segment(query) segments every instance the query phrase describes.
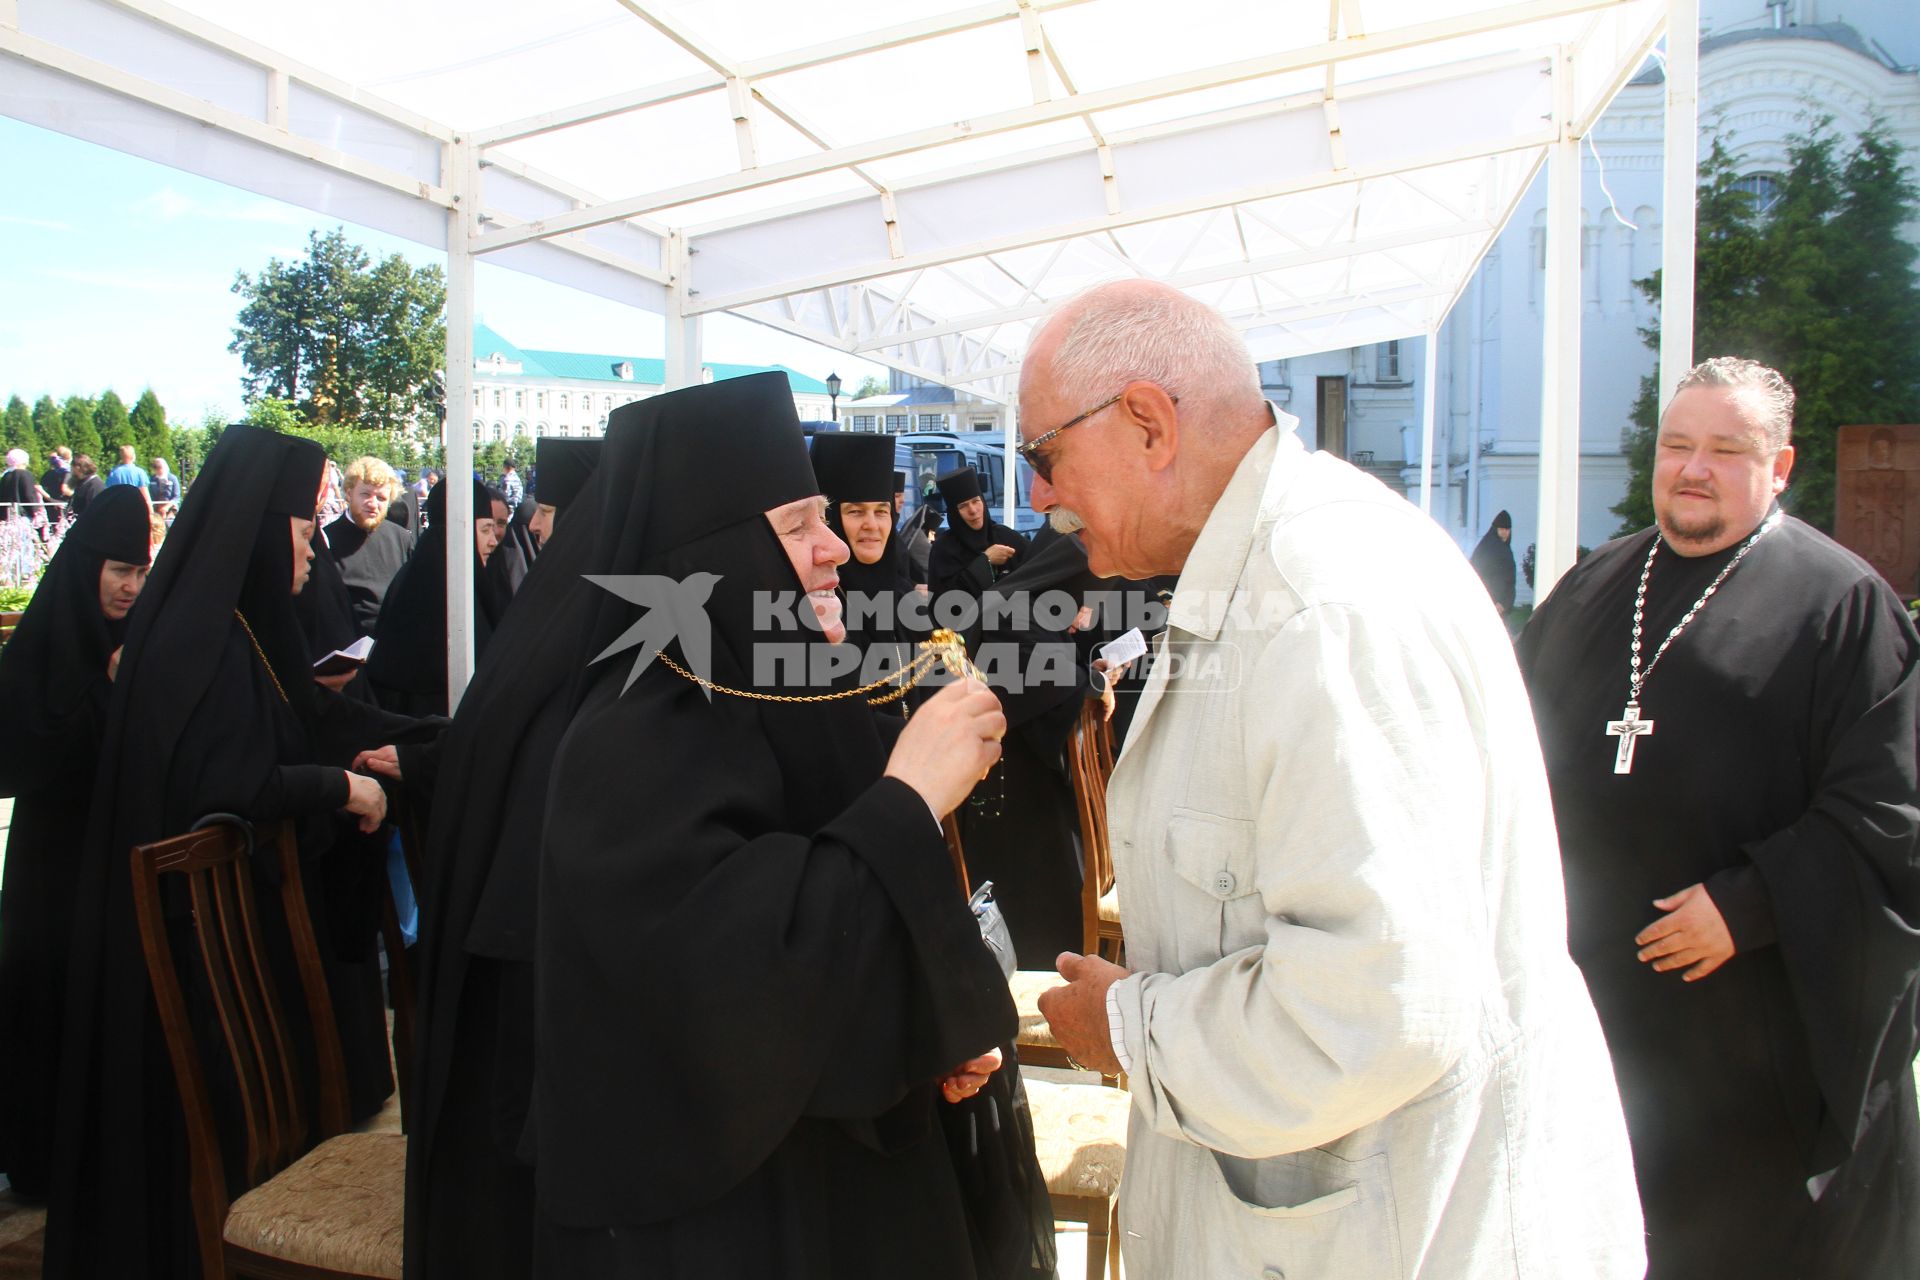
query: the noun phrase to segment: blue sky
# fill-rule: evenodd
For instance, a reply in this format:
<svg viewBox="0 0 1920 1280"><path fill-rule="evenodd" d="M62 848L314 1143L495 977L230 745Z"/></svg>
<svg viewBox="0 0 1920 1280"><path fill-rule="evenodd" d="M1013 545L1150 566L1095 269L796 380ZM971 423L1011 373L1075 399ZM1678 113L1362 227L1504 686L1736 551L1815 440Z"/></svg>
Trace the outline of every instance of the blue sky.
<svg viewBox="0 0 1920 1280"><path fill-rule="evenodd" d="M111 387L128 403L152 386L174 422L197 423L209 409L234 418L241 410L240 361L226 351L240 299L229 290L238 271L256 272L270 257L292 258L303 252L310 232L342 225L300 208L0 117L0 326L0 404L10 395L96 396ZM660 317L482 263L475 271L479 316L518 346L641 355L663 354ZM704 356L713 361L786 365L819 378L838 371L850 388L881 367L726 315L706 323ZM444 261L443 255L390 235L348 223L347 234L379 258L397 252L418 264Z"/></svg>

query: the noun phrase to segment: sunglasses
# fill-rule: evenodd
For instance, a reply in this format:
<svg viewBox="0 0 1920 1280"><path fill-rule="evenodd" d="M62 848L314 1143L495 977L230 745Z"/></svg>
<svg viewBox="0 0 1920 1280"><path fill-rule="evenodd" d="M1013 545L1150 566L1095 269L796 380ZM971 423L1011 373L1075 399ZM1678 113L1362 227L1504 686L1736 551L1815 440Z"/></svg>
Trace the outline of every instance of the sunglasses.
<svg viewBox="0 0 1920 1280"><path fill-rule="evenodd" d="M1044 433L1030 441L1024 442L1016 446L1017 451L1039 478L1047 482L1052 483L1052 460L1040 450L1056 437L1096 415L1120 401L1126 393L1124 389L1103 402L1083 412L1061 425ZM1174 396L1169 399L1177 406L1179 397Z"/></svg>

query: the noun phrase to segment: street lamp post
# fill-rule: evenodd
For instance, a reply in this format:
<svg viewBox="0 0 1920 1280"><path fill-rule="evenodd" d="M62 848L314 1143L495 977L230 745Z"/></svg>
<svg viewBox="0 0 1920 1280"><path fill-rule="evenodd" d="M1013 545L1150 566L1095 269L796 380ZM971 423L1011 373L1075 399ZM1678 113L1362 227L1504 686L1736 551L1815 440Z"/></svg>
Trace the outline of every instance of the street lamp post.
<svg viewBox="0 0 1920 1280"><path fill-rule="evenodd" d="M842 380L836 373L829 373L826 383L830 396L831 413L833 422L837 428L837 399L842 387Z"/></svg>

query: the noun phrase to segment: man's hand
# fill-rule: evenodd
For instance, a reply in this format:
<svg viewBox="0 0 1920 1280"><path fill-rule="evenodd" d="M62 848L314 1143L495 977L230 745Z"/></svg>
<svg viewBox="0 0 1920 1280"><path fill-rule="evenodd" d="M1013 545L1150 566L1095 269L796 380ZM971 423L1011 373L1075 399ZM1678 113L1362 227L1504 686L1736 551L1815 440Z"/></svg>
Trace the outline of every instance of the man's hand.
<svg viewBox="0 0 1920 1280"><path fill-rule="evenodd" d="M404 780L394 745L387 745L373 750L359 752L352 764L352 769L356 772L377 774L398 781Z"/></svg>
<svg viewBox="0 0 1920 1280"><path fill-rule="evenodd" d="M1682 978L1690 983L1713 973L1735 954L1735 947L1723 918L1702 884L1695 884L1666 898L1654 900L1653 905L1667 913L1635 936L1639 961L1652 963L1654 970L1663 972L1689 966Z"/></svg>
<svg viewBox="0 0 1920 1280"><path fill-rule="evenodd" d="M1113 1051L1106 1005L1107 988L1130 971L1095 956L1085 956L1065 951L1056 958L1056 969L1069 985L1044 991L1039 998L1039 1010L1067 1054L1082 1066L1108 1076L1120 1075L1121 1067Z"/></svg>
<svg viewBox="0 0 1920 1280"><path fill-rule="evenodd" d="M342 692L346 686L354 680L358 674L358 669L356 668L337 675L315 675L314 679L317 684L324 686L336 692Z"/></svg>
<svg viewBox="0 0 1920 1280"><path fill-rule="evenodd" d="M1003 544L996 543L988 547L983 553L992 565L997 568L1005 565L1014 555L1014 548Z"/></svg>
<svg viewBox="0 0 1920 1280"><path fill-rule="evenodd" d="M1002 1051L996 1047L986 1054L963 1063L940 1082L943 1095L948 1103L956 1103L976 1094L1003 1062Z"/></svg>
<svg viewBox="0 0 1920 1280"><path fill-rule="evenodd" d="M347 776L350 790L349 799L342 811L358 817L358 829L363 833L373 833L385 819L387 808L385 794L379 784L371 778L364 775L350 772Z"/></svg>

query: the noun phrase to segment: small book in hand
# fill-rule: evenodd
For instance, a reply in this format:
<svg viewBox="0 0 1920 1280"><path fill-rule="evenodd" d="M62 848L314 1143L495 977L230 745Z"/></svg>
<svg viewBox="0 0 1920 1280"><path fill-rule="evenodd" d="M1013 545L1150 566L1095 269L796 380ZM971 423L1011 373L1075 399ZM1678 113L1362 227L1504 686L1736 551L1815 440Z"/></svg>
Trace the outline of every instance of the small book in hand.
<svg viewBox="0 0 1920 1280"><path fill-rule="evenodd" d="M342 675L361 667L368 659L374 644L373 637L363 636L345 648L335 650L314 662L313 671L316 676L331 676Z"/></svg>

